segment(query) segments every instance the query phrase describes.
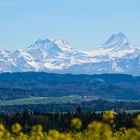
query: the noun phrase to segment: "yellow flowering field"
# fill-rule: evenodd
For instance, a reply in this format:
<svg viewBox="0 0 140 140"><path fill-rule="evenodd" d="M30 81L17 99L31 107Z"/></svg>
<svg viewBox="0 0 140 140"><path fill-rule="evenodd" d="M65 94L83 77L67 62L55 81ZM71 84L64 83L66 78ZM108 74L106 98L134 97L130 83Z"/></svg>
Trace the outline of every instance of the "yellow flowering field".
<svg viewBox="0 0 140 140"><path fill-rule="evenodd" d="M0 140L140 140L140 115L137 116L134 120L135 127L127 129L128 128L123 127L118 130L115 130L115 126L114 122L115 116L114 112L110 111L106 111L108 112L103 113L103 121L94 121L92 122L88 125L86 130L81 130L82 125L82 121L78 118L73 118L71 121L71 126L73 129L73 131L65 132L62 133L54 129L55 130L49 130L48 132L44 131L41 125L32 126L31 132L25 133L22 131L22 127L21 125L17 123L11 126L11 128L9 132L1 122L0 125Z"/></svg>

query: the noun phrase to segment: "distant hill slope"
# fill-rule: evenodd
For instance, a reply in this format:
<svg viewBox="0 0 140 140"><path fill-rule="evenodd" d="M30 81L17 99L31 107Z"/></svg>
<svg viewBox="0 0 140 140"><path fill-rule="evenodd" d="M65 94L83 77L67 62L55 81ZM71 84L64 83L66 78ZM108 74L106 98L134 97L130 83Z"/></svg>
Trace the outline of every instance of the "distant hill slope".
<svg viewBox="0 0 140 140"><path fill-rule="evenodd" d="M112 74L90 75L80 75L64 74L66 75L58 74L39 73L35 72L29 72L25 73L1 73L0 76L0 99L3 100L20 99L24 98L37 97L51 97L49 96L56 97L61 96L78 95L83 97L84 96L92 96L96 98L110 99L123 100L140 100L140 77L132 76L133 75L117 74Z"/></svg>

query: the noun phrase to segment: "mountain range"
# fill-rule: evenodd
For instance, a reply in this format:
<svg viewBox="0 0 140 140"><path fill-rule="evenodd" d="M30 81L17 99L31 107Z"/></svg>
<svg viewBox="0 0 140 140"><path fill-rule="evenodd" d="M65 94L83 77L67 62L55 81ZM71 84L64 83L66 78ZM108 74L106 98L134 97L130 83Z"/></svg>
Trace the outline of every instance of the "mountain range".
<svg viewBox="0 0 140 140"><path fill-rule="evenodd" d="M63 74L67 73L76 74L91 74L98 73L96 74L105 73L124 73L128 74L139 75L140 71L140 47L135 46L130 43L127 38L123 33L120 32L112 35L101 47L95 48L90 51L83 51L72 48L69 44L64 41L60 39L44 39L46 40L39 39L34 43L27 48L13 51L6 50L4 49L0 49L0 72L26 72L31 71L40 72L59 73Z"/></svg>

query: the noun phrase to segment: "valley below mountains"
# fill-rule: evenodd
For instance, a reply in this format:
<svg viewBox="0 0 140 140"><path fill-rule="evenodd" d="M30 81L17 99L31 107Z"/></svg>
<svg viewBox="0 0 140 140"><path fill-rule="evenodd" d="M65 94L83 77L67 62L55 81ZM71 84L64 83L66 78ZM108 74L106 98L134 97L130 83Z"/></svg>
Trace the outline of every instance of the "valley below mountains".
<svg viewBox="0 0 140 140"><path fill-rule="evenodd" d="M29 108L30 111L45 112L74 112L78 106L81 106L83 110L87 111L91 111L116 110L120 111L133 110L140 110L140 76L135 76L123 74L99 74L89 75L81 74L77 75L69 74L57 74L41 72L19 72L17 73L0 73L0 110L4 112L19 112Z"/></svg>

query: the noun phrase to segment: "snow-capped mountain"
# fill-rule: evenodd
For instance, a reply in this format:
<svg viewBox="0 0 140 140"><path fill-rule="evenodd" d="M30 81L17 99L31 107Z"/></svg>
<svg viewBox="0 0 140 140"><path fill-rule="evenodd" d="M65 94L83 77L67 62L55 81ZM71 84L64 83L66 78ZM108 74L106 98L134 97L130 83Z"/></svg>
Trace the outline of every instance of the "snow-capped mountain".
<svg viewBox="0 0 140 140"><path fill-rule="evenodd" d="M128 40L124 34L120 32L121 33L113 34L101 47L93 49L93 51L87 52L86 53L94 58L96 58L96 62L90 62L86 64L80 65L79 65L79 69L86 69L86 73L92 74L94 70L94 73L127 73L137 75L139 75L140 70L139 72L140 65L139 61L140 57L140 48L133 46ZM78 66L72 66L70 71L75 70ZM75 73L77 73L76 70Z"/></svg>
<svg viewBox="0 0 140 140"><path fill-rule="evenodd" d="M62 40L58 39L49 39L43 40L39 39L33 44L27 48L26 49L18 50L11 52L5 50L1 50L0 53L0 59L1 57L0 66L0 72L16 72L21 71L19 72L30 71L39 71L54 72L58 72L62 71L67 68L75 64L79 64L89 62L92 57L82 52L72 48L70 45Z"/></svg>
<svg viewBox="0 0 140 140"><path fill-rule="evenodd" d="M80 51L73 48L67 43L60 39L48 39L44 40L40 39L38 40L30 46L25 49L17 50L16 50L12 52L2 49L0 49L0 72L15 72L38 71L50 72L61 73L87 74L100 73L128 73L136 75L139 75L140 71L139 69L140 67L140 48L132 45L124 34L120 32L111 36L101 47L96 48L89 52Z"/></svg>

